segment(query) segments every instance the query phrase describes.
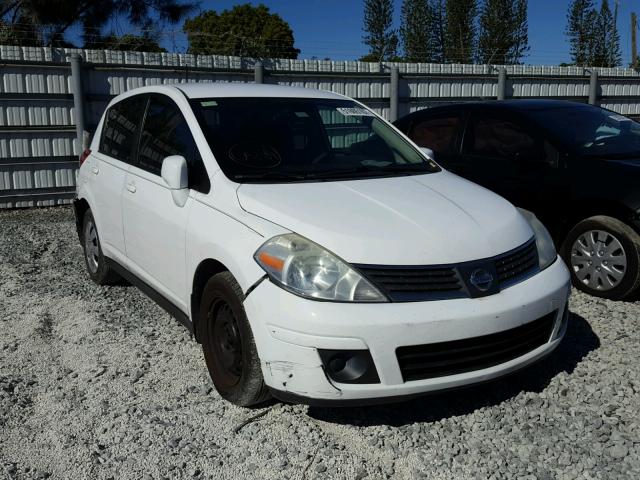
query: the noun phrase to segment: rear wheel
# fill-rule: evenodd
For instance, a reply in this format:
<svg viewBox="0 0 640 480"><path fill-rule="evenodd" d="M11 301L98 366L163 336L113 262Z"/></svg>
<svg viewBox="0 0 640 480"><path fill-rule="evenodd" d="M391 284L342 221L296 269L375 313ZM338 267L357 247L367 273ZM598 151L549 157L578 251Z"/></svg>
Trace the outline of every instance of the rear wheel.
<svg viewBox="0 0 640 480"><path fill-rule="evenodd" d="M582 221L570 231L562 247L563 256L571 272L573 283L577 288L595 296L612 299L626 299L633 295L640 285L640 236L629 226L617 219L606 216L595 216Z"/></svg>
<svg viewBox="0 0 640 480"><path fill-rule="evenodd" d="M260 362L251 329L242 304L244 296L240 287L230 272L222 272L212 277L205 286L200 306L200 312L203 352L208 369L216 389L223 398L239 406L251 406L266 401L271 395L263 379Z"/></svg>
<svg viewBox="0 0 640 480"><path fill-rule="evenodd" d="M118 274L111 269L107 263L102 251L96 224L94 218L90 209L85 212L83 219L82 240L85 264L90 277L97 285L105 285L114 283L121 280Z"/></svg>

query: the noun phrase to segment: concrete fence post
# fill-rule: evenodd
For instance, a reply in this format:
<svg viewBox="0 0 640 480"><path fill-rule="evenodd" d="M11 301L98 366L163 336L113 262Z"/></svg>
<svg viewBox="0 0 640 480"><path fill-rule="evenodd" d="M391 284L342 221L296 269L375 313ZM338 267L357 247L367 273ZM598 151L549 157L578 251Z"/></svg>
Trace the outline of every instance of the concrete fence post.
<svg viewBox="0 0 640 480"><path fill-rule="evenodd" d="M506 91L507 75L506 68L501 67L498 74L497 95L497 100L506 100Z"/></svg>
<svg viewBox="0 0 640 480"><path fill-rule="evenodd" d="M390 84L390 106L389 121L394 122L398 117L399 91L399 70L397 66L391 67Z"/></svg>
<svg viewBox="0 0 640 480"><path fill-rule="evenodd" d="M262 63L263 62L256 62L254 66L254 80L256 84L260 84L264 83L264 67Z"/></svg>
<svg viewBox="0 0 640 480"><path fill-rule="evenodd" d="M74 106L74 110L76 130L79 153L79 157L81 155L85 147L85 122L84 115L85 111L84 96L82 86L82 57L78 54L72 54L70 57Z"/></svg>
<svg viewBox="0 0 640 480"><path fill-rule="evenodd" d="M588 102L591 105L596 105L598 97L598 70L592 69L590 75L589 93Z"/></svg>

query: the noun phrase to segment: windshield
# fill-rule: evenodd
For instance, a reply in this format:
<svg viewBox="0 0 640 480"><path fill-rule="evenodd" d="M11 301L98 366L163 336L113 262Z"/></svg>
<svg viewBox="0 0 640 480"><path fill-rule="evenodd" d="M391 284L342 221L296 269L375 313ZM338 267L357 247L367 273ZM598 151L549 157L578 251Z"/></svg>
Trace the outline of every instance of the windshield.
<svg viewBox="0 0 640 480"><path fill-rule="evenodd" d="M314 181L422 174L440 170L435 163L428 160L399 134L365 108L350 100L315 99L311 98L218 98L191 100L192 107L218 163L227 177L238 182L277 182Z"/></svg>
<svg viewBox="0 0 640 480"><path fill-rule="evenodd" d="M579 106L563 107L532 111L530 115L541 124L548 129L578 155L608 158L626 158L640 156L640 124L629 118L605 109L585 105Z"/></svg>

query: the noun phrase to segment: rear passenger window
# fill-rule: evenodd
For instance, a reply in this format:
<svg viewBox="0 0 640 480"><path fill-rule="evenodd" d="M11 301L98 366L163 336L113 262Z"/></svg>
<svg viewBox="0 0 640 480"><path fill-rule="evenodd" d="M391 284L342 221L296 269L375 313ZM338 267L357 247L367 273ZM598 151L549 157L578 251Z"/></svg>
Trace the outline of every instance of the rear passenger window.
<svg viewBox="0 0 640 480"><path fill-rule="evenodd" d="M168 96L155 95L151 97L145 118L141 136L138 157L138 167L160 176L163 159L171 155L182 155L187 161L188 167L190 188L205 192L209 191L209 180L201 158L187 122L178 107Z"/></svg>
<svg viewBox="0 0 640 480"><path fill-rule="evenodd" d="M444 116L433 117L422 121L418 121L412 125L408 135L418 146L429 148L437 154L454 154L456 149L458 135L462 122L461 116L457 113Z"/></svg>
<svg viewBox="0 0 640 480"><path fill-rule="evenodd" d="M99 151L104 154L130 164L134 163L135 145L137 137L137 131L144 109L146 101L146 96L135 96L123 100L117 103L107 110L106 116L99 147Z"/></svg>

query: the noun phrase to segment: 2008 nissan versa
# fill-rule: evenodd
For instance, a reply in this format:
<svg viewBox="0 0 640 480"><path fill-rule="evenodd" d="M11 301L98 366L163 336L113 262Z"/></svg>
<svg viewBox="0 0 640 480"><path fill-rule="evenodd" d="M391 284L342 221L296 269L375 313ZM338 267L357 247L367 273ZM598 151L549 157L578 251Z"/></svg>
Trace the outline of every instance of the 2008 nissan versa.
<svg viewBox="0 0 640 480"><path fill-rule="evenodd" d="M543 225L529 212L521 211L493 193L445 171L384 120L353 99L327 92L279 86L182 84L135 89L112 99L81 162L75 212L89 276L100 285L123 277L138 286L193 331L202 346L209 371L219 395L243 407L261 402L271 394L284 400L328 404L383 401L479 382L510 373L543 357L557 346L566 330L569 275Z"/></svg>

